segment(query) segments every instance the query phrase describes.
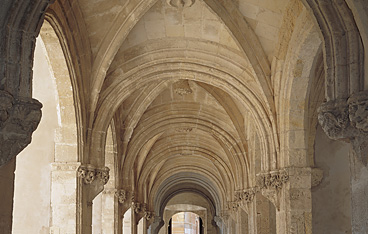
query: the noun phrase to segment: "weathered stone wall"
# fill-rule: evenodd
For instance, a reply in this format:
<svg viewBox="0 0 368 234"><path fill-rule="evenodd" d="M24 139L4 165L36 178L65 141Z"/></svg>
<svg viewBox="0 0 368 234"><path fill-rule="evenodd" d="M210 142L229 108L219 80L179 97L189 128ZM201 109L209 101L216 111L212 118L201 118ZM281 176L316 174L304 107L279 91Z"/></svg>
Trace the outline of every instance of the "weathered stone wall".
<svg viewBox="0 0 368 234"><path fill-rule="evenodd" d="M351 191L349 157L350 145L345 142L334 141L328 138L322 130L321 127L318 127L315 143L315 166L323 170L324 175L322 181L319 185L312 189L312 208L313 234L338 233L351 233Z"/></svg>

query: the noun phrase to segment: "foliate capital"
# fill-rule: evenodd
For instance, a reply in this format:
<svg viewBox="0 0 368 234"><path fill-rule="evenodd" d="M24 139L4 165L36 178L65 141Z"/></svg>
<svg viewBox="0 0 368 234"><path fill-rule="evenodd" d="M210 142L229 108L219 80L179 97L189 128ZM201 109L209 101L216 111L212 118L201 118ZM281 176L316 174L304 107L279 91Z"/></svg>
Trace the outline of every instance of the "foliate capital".
<svg viewBox="0 0 368 234"><path fill-rule="evenodd" d="M40 121L42 104L36 100L31 98L16 98L6 91L0 90L0 142L1 146L0 153L0 166L8 162L26 147L31 141L32 134L36 129Z"/></svg>
<svg viewBox="0 0 368 234"><path fill-rule="evenodd" d="M101 168L99 169L90 164L86 164L88 165L82 165L78 168L77 173L79 178L83 179L84 184L91 184L97 179L104 185L108 182L109 178L109 173L110 169L107 167Z"/></svg>
<svg viewBox="0 0 368 234"><path fill-rule="evenodd" d="M251 188L240 191L237 191L235 194L235 201L242 202L250 203L252 202L257 191L256 192L256 188Z"/></svg>
<svg viewBox="0 0 368 234"><path fill-rule="evenodd" d="M330 139L338 139L345 138L347 134L346 133L350 124L349 121L349 109L347 103L345 99L340 99L338 100L334 100L326 102L321 105L318 110L318 120L324 131Z"/></svg>
<svg viewBox="0 0 368 234"><path fill-rule="evenodd" d="M137 202L132 202L131 207L132 211L133 209L136 214L137 214L141 212L142 210L142 204Z"/></svg>
<svg viewBox="0 0 368 234"><path fill-rule="evenodd" d="M96 175L99 180L103 183L103 185L107 184L107 183L109 180L109 173L110 169L108 167L104 167L100 169L96 169Z"/></svg>
<svg viewBox="0 0 368 234"><path fill-rule="evenodd" d="M259 173L257 176L257 184L260 189L273 189L280 190L285 183L289 180L289 175L287 171L287 170L282 169L284 170L279 170L262 173Z"/></svg>
<svg viewBox="0 0 368 234"><path fill-rule="evenodd" d="M118 190L115 193L115 197L117 197L120 204L124 204L127 200L127 191L126 191L122 189Z"/></svg>
<svg viewBox="0 0 368 234"><path fill-rule="evenodd" d="M332 139L349 139L352 144L354 151L356 155L364 165L367 165L368 140L368 90L352 94L348 99L349 100L344 99L332 100L322 104L318 111L318 119L325 133Z"/></svg>
<svg viewBox="0 0 368 234"><path fill-rule="evenodd" d="M144 217L147 221L151 221L149 220L153 219L154 215L154 213L148 210L148 204L144 203L143 205L143 209Z"/></svg>

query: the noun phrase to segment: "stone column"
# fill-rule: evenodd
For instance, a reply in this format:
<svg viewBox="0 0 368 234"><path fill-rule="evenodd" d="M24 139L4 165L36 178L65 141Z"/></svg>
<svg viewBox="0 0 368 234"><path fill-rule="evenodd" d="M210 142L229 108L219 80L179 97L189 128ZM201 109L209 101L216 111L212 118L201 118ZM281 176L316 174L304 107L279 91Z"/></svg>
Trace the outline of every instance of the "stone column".
<svg viewBox="0 0 368 234"><path fill-rule="evenodd" d="M15 97L8 92L0 89L0 185L2 189L0 193L0 205L1 209L0 214L0 233L4 233L7 234L12 232L13 199L14 191L14 184L15 156L23 150L31 141L31 137L40 122L41 116L41 110L42 104L36 100L31 98L25 98ZM21 7L21 8L26 7L33 11L32 7L25 3L16 5L25 5L23 6L14 6L14 8ZM0 47L6 44L0 42ZM16 77L11 77L7 80L11 80ZM42 5L33 3L30 5ZM19 57L19 52L15 54ZM33 21L30 17L29 22ZM18 89L19 85L14 88ZM22 18L26 16L18 16ZM20 48L16 48L18 52ZM11 42L15 45L17 43ZM13 62L12 64L18 64Z"/></svg>
<svg viewBox="0 0 368 234"><path fill-rule="evenodd" d="M136 204L133 203L131 209L131 234L137 234L137 230L138 232L137 227L138 223L137 222L136 211L135 213Z"/></svg>
<svg viewBox="0 0 368 234"><path fill-rule="evenodd" d="M222 211L220 216L216 216L214 217L214 221L215 221L220 230L221 234L225 234L229 233L227 227L229 218L230 218L226 211Z"/></svg>
<svg viewBox="0 0 368 234"><path fill-rule="evenodd" d="M77 210L77 234L88 234L92 233L92 201L99 193L103 191L104 185L108 182L109 178L109 168L105 167L100 169L95 168L93 165L81 165L78 169L78 182L79 188L77 189L78 193Z"/></svg>
<svg viewBox="0 0 368 234"><path fill-rule="evenodd" d="M154 216L153 221L153 222L150 226L151 234L158 234L160 229L164 224L162 217L158 216Z"/></svg>
<svg viewBox="0 0 368 234"><path fill-rule="evenodd" d="M114 211L115 217L115 234L121 234L124 227L124 216L123 207L128 206L127 203L127 198L128 194L127 191L126 191L122 189L117 189L115 192L115 213Z"/></svg>
<svg viewBox="0 0 368 234"><path fill-rule="evenodd" d="M350 152L350 156L351 180L351 199L352 205L351 203L352 209L352 233L368 233L368 200L367 196L368 192L368 170L367 166L362 163L354 154L354 152Z"/></svg>
<svg viewBox="0 0 368 234"><path fill-rule="evenodd" d="M312 168L288 168L289 181L283 186L282 193L280 200L280 208L277 213L277 233L308 234L312 234L312 202L311 198L312 176Z"/></svg>
<svg viewBox="0 0 368 234"><path fill-rule="evenodd" d="M246 233L255 233L255 227L251 226L252 225L256 223L255 216L256 218L256 208L255 203L254 205L255 200L254 198L258 189L253 187L254 188L250 188L238 191L235 194L235 200L238 204L239 208L238 210L237 227L238 233L244 233L244 230L246 230ZM246 216L247 217L243 217L242 212L243 214L243 211Z"/></svg>
<svg viewBox="0 0 368 234"><path fill-rule="evenodd" d="M0 193L0 205L1 209L0 216L0 233L8 234L12 234L12 214L13 204L14 186L14 182L15 176L14 174L16 161L14 157L13 159L6 164L0 167L0 187L2 190Z"/></svg>
<svg viewBox="0 0 368 234"><path fill-rule="evenodd" d="M257 215L256 207L255 203L256 203L255 199L253 199L252 202L249 203L248 208L248 228L249 234L256 234L256 213Z"/></svg>
<svg viewBox="0 0 368 234"><path fill-rule="evenodd" d="M368 204L366 196L368 189L368 167L367 169L368 156L368 90L352 94L347 100L343 99L332 100L322 104L318 111L318 120L326 134L330 138L334 140L339 140L350 141L352 148L352 153L349 155L351 164L351 175L352 213L352 229L353 233L368 233L368 220L364 217L368 217Z"/></svg>
<svg viewBox="0 0 368 234"><path fill-rule="evenodd" d="M108 168L96 169L92 165L84 166L77 162L71 162L69 163L53 163L52 166L51 205L52 209L52 218L51 231L55 233L91 233L92 229L91 225L92 219L92 200L103 189L103 185L108 181Z"/></svg>
<svg viewBox="0 0 368 234"><path fill-rule="evenodd" d="M309 230L311 226L311 208L312 208L310 187L311 189L311 175L310 170L306 170L302 168L290 168L286 169L257 174L257 184L263 196L267 198L276 208L276 232L282 234L292 233L299 234L310 233Z"/></svg>
<svg viewBox="0 0 368 234"><path fill-rule="evenodd" d="M154 216L152 211L151 213L148 209L148 205L146 204L145 204L143 206L143 216L144 214L143 221L143 234L148 234L148 228L151 221L152 223L153 219Z"/></svg>

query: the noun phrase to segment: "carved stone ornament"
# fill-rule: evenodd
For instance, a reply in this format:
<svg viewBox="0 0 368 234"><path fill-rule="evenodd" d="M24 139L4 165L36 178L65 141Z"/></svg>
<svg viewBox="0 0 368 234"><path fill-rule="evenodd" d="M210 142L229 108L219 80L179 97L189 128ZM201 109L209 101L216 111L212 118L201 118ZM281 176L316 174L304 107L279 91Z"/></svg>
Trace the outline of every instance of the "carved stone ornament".
<svg viewBox="0 0 368 234"><path fill-rule="evenodd" d="M349 139L352 144L356 157L365 165L367 165L368 157L368 106L368 91L362 91L358 93L352 94L348 100L343 99L330 101L322 104L319 110L318 119L325 133L332 139Z"/></svg>
<svg viewBox="0 0 368 234"><path fill-rule="evenodd" d="M348 99L349 111L349 119L352 125L353 126L357 129L365 133L368 133L368 92L360 92L355 94L354 94Z"/></svg>
<svg viewBox="0 0 368 234"><path fill-rule="evenodd" d="M181 96L187 95L192 93L193 92L191 88L190 87L188 80L179 80L179 81L173 84L174 92Z"/></svg>
<svg viewBox="0 0 368 234"><path fill-rule="evenodd" d="M101 169L96 169L96 175L99 180L101 180L101 181L104 185L107 184L107 183L109 179L109 173L110 169L107 167L105 167Z"/></svg>
<svg viewBox="0 0 368 234"><path fill-rule="evenodd" d="M90 184L95 180L96 174L96 169L93 165L87 164L89 165L81 165L78 169L77 174L78 172L78 177L82 178L84 183L86 184Z"/></svg>
<svg viewBox="0 0 368 234"><path fill-rule="evenodd" d="M257 175L257 185L259 188L263 196L270 200L275 206L277 210L280 210L280 192L283 186L289 179L289 175L287 170L283 169L281 170L274 171L263 173L261 173Z"/></svg>
<svg viewBox="0 0 368 234"><path fill-rule="evenodd" d="M142 210L142 204L137 202L132 202L131 206L131 210L132 208L136 214L137 212L137 214L141 212Z"/></svg>
<svg viewBox="0 0 368 234"><path fill-rule="evenodd" d="M349 119L348 106L345 100L335 100L323 103L318 110L318 120L324 131L331 139L340 139L346 137L346 132L348 128L349 124Z"/></svg>
<svg viewBox="0 0 368 234"><path fill-rule="evenodd" d="M124 190L117 190L115 193L115 197L119 198L118 199L118 201L120 204L124 204L127 199L127 192Z"/></svg>
<svg viewBox="0 0 368 234"><path fill-rule="evenodd" d="M0 166L8 162L26 147L31 141L32 134L36 129L40 121L42 104L36 100L31 98L15 98L6 91L0 90L0 142L1 146L0 153Z"/></svg>
<svg viewBox="0 0 368 234"><path fill-rule="evenodd" d="M171 6L177 8L182 8L191 7L195 2L195 0L167 0L167 3Z"/></svg>
<svg viewBox="0 0 368 234"><path fill-rule="evenodd" d="M261 173L257 175L257 183L260 189L266 188L267 189L274 189L278 190L282 188L283 184L287 182L289 180L289 176L287 171L285 170L280 170L276 171L273 171L265 173Z"/></svg>
<svg viewBox="0 0 368 234"><path fill-rule="evenodd" d="M252 202L256 193L256 188L251 188L241 191L237 191L235 194L235 200L240 202L244 202L248 203Z"/></svg>
<svg viewBox="0 0 368 234"><path fill-rule="evenodd" d="M90 184L95 181L96 178L100 180L104 186L108 182L109 178L109 168L107 167L105 167L101 169L97 169L92 165L88 164L86 165L82 165L79 167L77 171L78 177L82 178L84 183L86 184Z"/></svg>
<svg viewBox="0 0 368 234"><path fill-rule="evenodd" d="M181 133L188 133L192 131L194 129L190 127L182 127L180 128L176 128L176 132Z"/></svg>
<svg viewBox="0 0 368 234"><path fill-rule="evenodd" d="M147 221L151 220L154 216L154 213L149 211L148 209L148 205L146 203L144 204L143 205L143 209L144 217Z"/></svg>
<svg viewBox="0 0 368 234"><path fill-rule="evenodd" d="M226 223L230 217L230 216L227 210L222 210L220 216L220 220L224 223Z"/></svg>
<svg viewBox="0 0 368 234"><path fill-rule="evenodd" d="M217 226L221 227L222 223L222 221L221 217L217 216L214 216L214 222L215 222Z"/></svg>

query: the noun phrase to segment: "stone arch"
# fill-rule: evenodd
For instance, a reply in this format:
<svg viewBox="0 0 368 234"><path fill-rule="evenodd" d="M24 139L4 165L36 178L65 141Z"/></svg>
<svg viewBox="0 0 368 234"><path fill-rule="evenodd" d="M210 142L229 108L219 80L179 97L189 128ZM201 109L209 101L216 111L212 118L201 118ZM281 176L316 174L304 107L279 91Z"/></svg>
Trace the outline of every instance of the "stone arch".
<svg viewBox="0 0 368 234"><path fill-rule="evenodd" d="M351 11L345 1L322 2L314 0L303 0L304 4L312 13L317 24L320 28L320 32L322 36L324 44L323 50L324 52L326 79L326 89L325 93L327 101L347 98L351 95L364 90L364 73L363 68L364 52L360 34Z"/></svg>
<svg viewBox="0 0 368 234"><path fill-rule="evenodd" d="M63 51L59 38L53 26L49 22L50 19L47 17L40 31L40 35L45 44L48 55L50 65L52 68L56 83L59 115L58 116L59 129L57 131L55 150L55 161L60 162L79 162L78 147L77 141L81 137L77 133L77 128L79 121L77 121L76 113L80 112L75 108L79 106L76 96L76 93L68 68L65 54Z"/></svg>
<svg viewBox="0 0 368 234"><path fill-rule="evenodd" d="M205 0L206 3L224 22L228 26L250 60L259 81L264 90L263 91L266 97L268 106L267 111L272 114L273 112L273 108L272 93L270 85L270 66L262 48L252 29L246 23L238 9L232 1L220 2L213 0ZM143 1L137 4L135 1L130 1L126 7L131 9L132 15L134 12L135 20L128 18L123 24L115 23L106 36L98 52L97 59L94 64L92 73L93 75L93 82L91 108L91 112L94 112L98 107L99 94L103 84L106 73L115 55L132 28L144 14L157 0L152 0L150 1ZM122 19L126 18L125 12L123 12L114 20L118 22L124 21ZM229 12L235 15L239 17L233 17ZM110 39L114 37L114 41ZM257 54L253 52L257 50ZM131 8L135 5L134 9Z"/></svg>
<svg viewBox="0 0 368 234"><path fill-rule="evenodd" d="M87 106L88 104L86 100L89 90L88 77L90 77L91 71L92 58L90 42L87 31L84 19L80 8L79 1L72 0L70 1L56 1L50 7L46 13L45 18L53 27L59 39L65 56L67 65L71 78L74 95L74 103L76 107L77 128L78 134L78 153L81 162L88 163L88 159L85 155L86 150L83 142L86 142L87 130L87 121L88 117ZM69 16L72 20L68 20Z"/></svg>
<svg viewBox="0 0 368 234"><path fill-rule="evenodd" d="M275 168L276 162L276 143L274 138L276 135L269 132L273 132L272 125L267 118L265 119L261 117L254 117L255 121L266 121L267 123L257 125L261 132L260 133L265 141L263 145L264 154L267 159L268 157L273 158L268 161L266 159L264 162L266 168L271 167ZM107 89L103 92L107 95L113 94L113 89L124 90L123 86L127 87L126 91L117 93L118 96L112 98L107 96L100 98L108 105L104 105L102 102L100 105L99 113L102 113L101 118L111 118L111 116L114 111L110 111L112 110L116 110L121 103L113 103L109 101L111 98L115 100L122 100L130 94L132 89L127 86L127 82L118 81L117 83L112 85L111 89ZM214 80L213 78L215 77L220 79L218 83L211 82L212 85L219 86L227 92L231 93L234 95L240 87L244 86L240 84L237 80L232 80L237 83L237 87L232 86L228 88L229 82L230 77L226 78L227 80L220 81L225 77L219 78L222 77L218 74L219 70L215 72L217 73L207 74L192 72L192 68L185 70L190 73L189 75L190 77L195 76L196 78L191 80L202 82L208 82L208 77L211 77L210 80ZM152 79L160 80L170 78L169 74L173 71L177 71L175 68L171 71L166 71L159 75L149 76L150 69L153 73L152 67L147 67L147 71L144 71L142 67L140 67L141 71L138 73L134 71L132 73L133 77L128 79L130 84L134 79L135 85L144 85L134 78L136 77L144 77L145 83L153 81ZM99 116L96 120L96 124L94 129L96 136L93 138L98 142L102 142L103 138L103 130L104 126L99 125L104 122ZM244 96L245 91L242 92L237 94L239 96L235 98L243 102L249 103L249 98ZM259 104L254 112L255 116L263 115L264 113L263 105ZM249 108L250 110L254 109L255 103L251 103ZM177 69L184 71L184 67L181 65ZM251 99L259 103L256 96ZM109 108L110 112L106 112L104 108ZM272 144L265 144L266 141ZM205 69L200 67L195 69ZM228 76L228 74L223 74L223 76ZM270 146L270 149L266 149ZM158 67L157 63L155 66ZM111 106L112 103L114 107ZM101 129L101 131L96 129ZM180 64L183 64L181 61ZM118 85L122 85L121 87Z"/></svg>
<svg viewBox="0 0 368 234"><path fill-rule="evenodd" d="M63 220L67 218L68 216L63 208L70 205L67 201L73 200L73 195L69 192L77 187L75 175L70 178L70 174L75 173L79 165L78 159L76 122L73 95L74 97L69 71L66 64L67 62L57 35L52 26L45 20L40 30L40 35L37 40L43 51L43 63L41 68L43 73L34 74L41 76L33 79L37 89L36 93L44 103L46 111L42 122L42 127L37 134L38 138L34 143L39 145L36 148L41 146L43 150L35 151L34 146L23 152L31 155L26 159L19 157L18 171L22 175L17 179L21 185L24 179L29 180L28 185L34 187L40 186L44 188L48 188L48 192L43 189L35 189L25 192L21 186L18 190L24 198L24 194L28 194L30 200L35 199L33 205L38 205L45 210L49 211L48 215L43 214L39 215L45 218L53 217L51 222L43 227L60 228L66 231L62 226ZM28 164L34 166L34 172L43 177L39 178L33 176L31 180L22 177L24 168L22 165L25 160L34 160L33 162ZM15 232L24 232L22 227L27 227L27 225L14 223ZM14 212L18 213L18 204L22 204L21 200L16 200ZM39 194L36 198L32 197L35 193L43 191L43 200ZM24 207L23 214L35 213L38 211L28 211ZM60 201L59 196L59 192L65 199L65 201ZM42 204L45 200L48 206L40 205L40 200ZM40 143L40 136L47 137ZM48 79L48 81L38 82L40 79ZM37 224L30 225L37 229ZM66 227L70 231L73 227ZM41 157L43 159L38 159L34 157ZM32 232L37 230L25 230ZM48 160L47 165L43 164Z"/></svg>
<svg viewBox="0 0 368 234"><path fill-rule="evenodd" d="M47 23L46 24L48 29L47 33L53 34L52 37L48 37L52 44L60 43L60 47L58 51L54 54L53 58L58 58L57 54L58 55L64 55L65 59L64 64L67 66L59 67L60 73L68 74L69 78L72 88L72 94L68 94L69 97L72 96L74 108L75 115L74 120L75 118L78 145L76 161L83 162L84 160L83 138L84 128L84 112L83 107L84 103L84 99L80 89L84 85L80 85L81 73L80 68L73 66L76 55L72 53L74 45L68 39L69 35L64 31L63 22L59 22L57 16L53 14L53 11L47 13L45 17ZM57 51L49 51L53 53Z"/></svg>
<svg viewBox="0 0 368 234"><path fill-rule="evenodd" d="M35 47L35 41L41 27L44 17L44 13L51 1L46 1L36 4L26 1L20 1L15 4L10 1L5 3L7 5L2 6L8 17L3 17L0 23L1 26L6 25L7 28L2 35L2 38L5 43L1 43L0 49L6 56L1 63L5 65L1 73L1 90L5 90L16 97L21 96L25 98L31 98L32 90L32 69L33 55ZM21 67L22 64L25 67Z"/></svg>
<svg viewBox="0 0 368 234"><path fill-rule="evenodd" d="M223 203L225 197L225 194L220 193L218 189L213 184L210 180L203 176L198 174L185 172L184 171L165 179L161 185L152 190L150 200L152 201L151 204L154 204L154 209L157 216L162 216L163 210L170 198L177 194L181 192L188 191L195 191L207 198L212 207L212 211L219 215L224 206Z"/></svg>
<svg viewBox="0 0 368 234"><path fill-rule="evenodd" d="M230 161L229 169L234 172L236 176L245 177L247 173L247 168L240 168L241 164L245 164L244 159L242 160L242 151L237 142L231 134L227 134L221 125L216 125L212 124L205 119L200 117L199 120L194 121L189 115L185 120L179 115L181 115L179 112L177 116L171 116L169 119L165 114L164 110L159 116L153 115L157 121L151 122L148 126L143 122L140 127L136 131L136 135L132 138L131 143L132 145L125 161L126 165L125 168L130 168L136 159L139 151L146 141L154 136L166 131L170 130L173 124L177 124L180 128L180 122L184 120L187 127L188 126L204 132L208 132L208 136L211 137L211 133L215 136L213 140L221 141L223 138L224 144L233 146L233 151L225 151L227 156ZM209 114L211 110L201 109L203 113L208 113L207 115L210 120L214 117ZM233 177L234 181L238 181L239 185L244 183L242 181L240 184L241 178L237 178ZM167 125L161 122L165 119L171 122ZM124 178L129 176L126 171ZM171 140L175 142L174 137ZM219 138L215 139L218 134ZM180 139L178 142L179 144L180 146ZM164 139L161 136L160 139ZM222 147L225 149L227 147Z"/></svg>
<svg viewBox="0 0 368 234"><path fill-rule="evenodd" d="M6 146L1 148L0 165L1 166L8 162L26 147L31 141L31 137L33 132L37 127L40 121L42 104L32 98L32 69L36 37L38 34L43 21L45 11L52 1L44 1L36 4L32 2L20 0L16 2L12 1L7 1L2 3L2 12L3 16L0 20L1 33L0 36L1 41L0 46L1 55L0 62L2 65L0 69L0 93L3 105L0 111L6 115L2 118L1 136L0 139L2 145ZM14 124L17 121L23 122L24 126L20 127Z"/></svg>
<svg viewBox="0 0 368 234"><path fill-rule="evenodd" d="M317 83L314 81L322 78L316 73L317 67L321 64L317 64L320 53L321 42L319 38L318 31L304 10L297 21L294 32L291 38L288 50L284 64L284 70L280 87L284 87L285 89L280 97L280 110L287 110L283 118L280 118L280 126L281 132L287 133L281 139L281 147L289 150L281 162L281 167L290 166L310 166L314 163L312 158L308 158L307 151L311 147L309 138L315 136L309 136L316 123L311 123L313 114L313 107L316 112L316 107L320 103L311 103L311 94L317 94L315 90L321 90L313 86Z"/></svg>

